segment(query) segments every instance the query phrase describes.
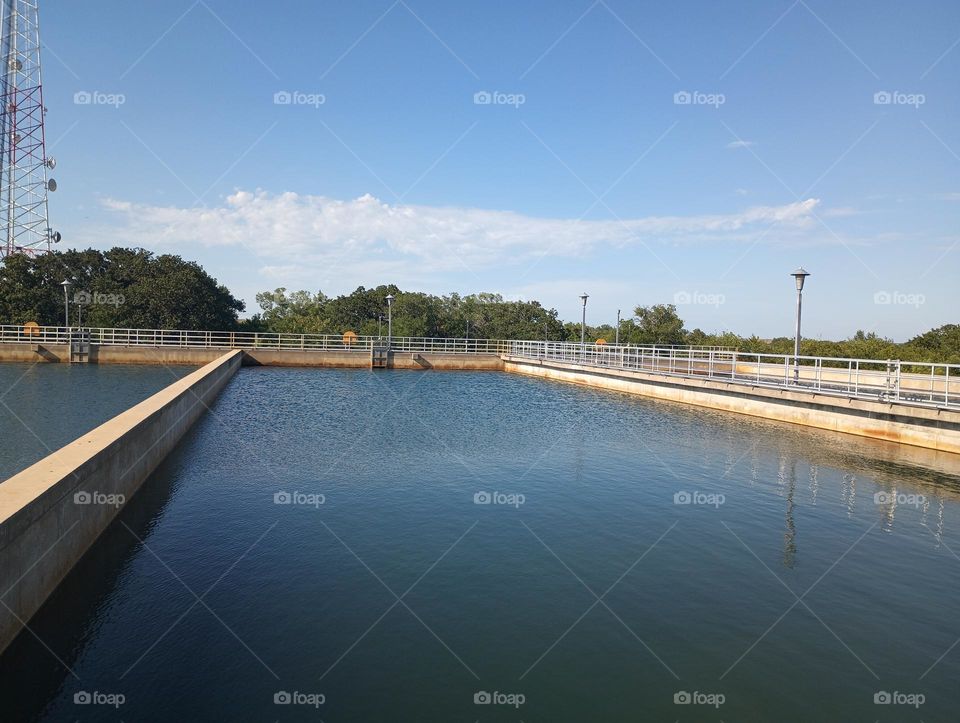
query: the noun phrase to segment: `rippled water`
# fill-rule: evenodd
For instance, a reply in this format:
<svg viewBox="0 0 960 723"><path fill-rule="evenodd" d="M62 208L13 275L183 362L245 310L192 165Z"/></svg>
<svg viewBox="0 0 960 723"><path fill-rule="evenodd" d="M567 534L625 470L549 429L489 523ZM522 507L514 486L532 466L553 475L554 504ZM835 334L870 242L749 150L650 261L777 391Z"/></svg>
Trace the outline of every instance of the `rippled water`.
<svg viewBox="0 0 960 723"><path fill-rule="evenodd" d="M139 402L192 371L192 367L172 367L127 365L50 364L2 363L0 367L0 422L4 443L0 447L0 482Z"/></svg>
<svg viewBox="0 0 960 723"><path fill-rule="evenodd" d="M39 639L24 633L0 660L0 690L5 718L46 720L605 721L663 720L758 721L956 721L960 639L959 479L956 460L909 448L499 373L387 372L245 368L124 510L30 625ZM121 707L74 704L76 693L123 694ZM921 707L874 704L876 693L891 693L926 696ZM497 693L502 703L475 704L480 692ZM301 703L274 704L281 692L296 693ZM685 692L703 703L678 705Z"/></svg>

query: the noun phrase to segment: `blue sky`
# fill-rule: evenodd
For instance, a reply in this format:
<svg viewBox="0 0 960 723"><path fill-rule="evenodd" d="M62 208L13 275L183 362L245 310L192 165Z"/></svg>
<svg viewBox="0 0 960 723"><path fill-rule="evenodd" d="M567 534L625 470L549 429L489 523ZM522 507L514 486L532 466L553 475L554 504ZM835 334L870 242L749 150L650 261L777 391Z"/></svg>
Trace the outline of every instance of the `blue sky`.
<svg viewBox="0 0 960 723"><path fill-rule="evenodd" d="M603 1L442 2L431 0L273 3L178 0L146 3L49 0L41 5L48 140L58 163L50 216L70 247L137 245L198 260L256 311L255 292L280 286L335 294L386 282L435 293L497 291L509 298L538 298L569 319L579 318L579 293L589 292L588 320L599 324L642 304L677 301L688 326L766 336L792 334L794 290L788 273L800 264L812 272L805 296L805 334L841 338L861 328L899 339L957 319L960 290L960 133L957 90L960 73L960 4L804 0L650 3Z"/></svg>

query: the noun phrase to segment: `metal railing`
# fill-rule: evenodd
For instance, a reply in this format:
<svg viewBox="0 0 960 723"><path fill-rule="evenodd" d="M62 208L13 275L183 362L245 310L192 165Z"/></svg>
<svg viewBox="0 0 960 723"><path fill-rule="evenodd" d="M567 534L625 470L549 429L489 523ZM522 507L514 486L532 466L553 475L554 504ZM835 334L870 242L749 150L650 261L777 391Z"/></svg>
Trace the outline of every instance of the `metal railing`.
<svg viewBox="0 0 960 723"><path fill-rule="evenodd" d="M5 326L0 327L0 343L68 343L81 333L89 344L142 347L273 349L295 351L346 351L370 354L374 348L390 347L393 352L508 355L698 379L711 379L744 385L787 389L845 397L960 410L960 365L901 361L782 355L741 352L726 346L640 346L607 344L416 337L387 337L211 331Z"/></svg>
<svg viewBox="0 0 960 723"><path fill-rule="evenodd" d="M393 352L430 352L437 353L500 354L509 351L511 342L485 339L454 339L419 337L392 337L360 336L212 331L124 329L116 328L83 328L82 332L88 337L91 344L100 345L192 348L255 349L271 349L297 351L350 351L370 353L372 348L389 346ZM0 327L0 343L67 343L82 330L75 327L30 327L6 325Z"/></svg>
<svg viewBox="0 0 960 723"><path fill-rule="evenodd" d="M960 365L901 361L783 355L750 353L719 347L687 347L625 346L527 341L513 341L509 352L512 356L558 361L606 368L648 372L666 376L716 380L752 386L779 388L875 401L893 402L911 405L960 409Z"/></svg>

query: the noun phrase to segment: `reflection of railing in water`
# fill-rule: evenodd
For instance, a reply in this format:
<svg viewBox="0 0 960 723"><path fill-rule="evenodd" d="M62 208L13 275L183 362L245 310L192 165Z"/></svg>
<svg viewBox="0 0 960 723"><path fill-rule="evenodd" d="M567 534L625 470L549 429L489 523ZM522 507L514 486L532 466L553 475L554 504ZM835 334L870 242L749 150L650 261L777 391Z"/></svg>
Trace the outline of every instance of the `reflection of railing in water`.
<svg viewBox="0 0 960 723"><path fill-rule="evenodd" d="M509 354L527 358L559 361L606 368L648 372L668 376L709 379L753 386L780 388L875 401L960 409L960 365L936 364L895 360L876 360L747 353L728 349L704 347L642 347L524 341L513 341Z"/></svg>

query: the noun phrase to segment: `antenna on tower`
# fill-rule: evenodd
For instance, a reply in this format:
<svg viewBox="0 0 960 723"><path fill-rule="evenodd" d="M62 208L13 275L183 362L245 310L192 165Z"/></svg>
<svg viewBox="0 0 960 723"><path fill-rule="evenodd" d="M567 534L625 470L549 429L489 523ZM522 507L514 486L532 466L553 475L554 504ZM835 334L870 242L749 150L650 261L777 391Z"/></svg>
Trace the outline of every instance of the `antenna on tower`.
<svg viewBox="0 0 960 723"><path fill-rule="evenodd" d="M0 211L4 216L7 231L0 241L0 258L19 253L33 255L50 251L52 244L60 241L60 234L50 229L48 211L48 193L57 190L56 180L47 177L47 172L56 166L56 159L46 157L44 126L45 109L42 94L38 0L3 0L2 35L0 39L0 105Z"/></svg>

